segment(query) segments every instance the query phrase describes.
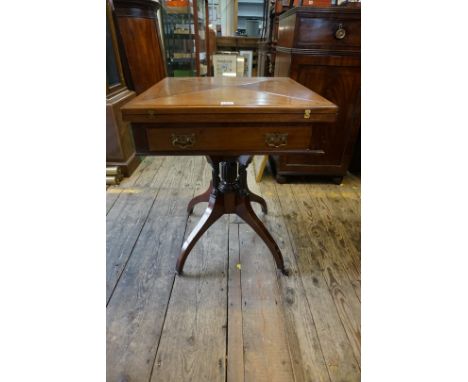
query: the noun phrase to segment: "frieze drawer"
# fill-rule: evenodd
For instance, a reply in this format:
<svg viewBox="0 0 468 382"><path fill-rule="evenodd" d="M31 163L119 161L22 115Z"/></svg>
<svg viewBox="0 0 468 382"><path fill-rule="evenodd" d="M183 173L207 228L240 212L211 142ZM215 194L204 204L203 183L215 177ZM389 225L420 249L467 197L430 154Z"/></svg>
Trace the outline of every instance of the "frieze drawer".
<svg viewBox="0 0 468 382"><path fill-rule="evenodd" d="M298 127L260 127L252 128L246 127L224 128L154 128L146 127L147 146L150 151L168 152L185 150L189 152L202 150L215 151L261 151L270 152L281 151L282 149L303 151L311 148L312 126L300 126Z"/></svg>
<svg viewBox="0 0 468 382"><path fill-rule="evenodd" d="M360 20L333 19L309 17L303 17L298 20L298 27L299 29L295 47L302 48L331 49L351 49L360 50Z"/></svg>

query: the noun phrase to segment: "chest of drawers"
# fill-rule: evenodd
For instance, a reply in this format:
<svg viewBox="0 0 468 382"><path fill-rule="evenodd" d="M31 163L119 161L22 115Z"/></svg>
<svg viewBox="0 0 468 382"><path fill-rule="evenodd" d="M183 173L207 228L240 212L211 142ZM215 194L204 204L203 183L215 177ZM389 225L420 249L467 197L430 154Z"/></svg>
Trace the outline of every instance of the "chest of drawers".
<svg viewBox="0 0 468 382"><path fill-rule="evenodd" d="M275 76L288 76L310 89L322 95L337 105L339 110L336 122L330 125L322 137L322 151L303 154L272 155L272 160L275 165L277 180L283 183L290 175L325 175L333 177L339 182L348 169L354 146L360 127L360 7L337 7L323 8L300 7L289 10L280 16L278 43L276 49Z"/></svg>

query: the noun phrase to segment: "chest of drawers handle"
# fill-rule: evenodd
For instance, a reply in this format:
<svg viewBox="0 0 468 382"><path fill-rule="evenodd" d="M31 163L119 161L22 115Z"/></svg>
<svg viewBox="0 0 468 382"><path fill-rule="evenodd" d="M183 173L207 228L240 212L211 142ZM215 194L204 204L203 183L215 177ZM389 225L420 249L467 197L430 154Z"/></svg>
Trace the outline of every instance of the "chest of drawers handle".
<svg viewBox="0 0 468 382"><path fill-rule="evenodd" d="M344 38L346 35L346 30L344 29L342 24L340 23L338 27L338 28L335 33L335 37L340 40Z"/></svg>
<svg viewBox="0 0 468 382"><path fill-rule="evenodd" d="M269 134L265 134L265 142L267 146L277 148L287 145L287 143L288 133L267 133Z"/></svg>
<svg viewBox="0 0 468 382"><path fill-rule="evenodd" d="M171 134L171 142L174 147L184 148L188 148L193 146L196 142L196 138L195 134Z"/></svg>

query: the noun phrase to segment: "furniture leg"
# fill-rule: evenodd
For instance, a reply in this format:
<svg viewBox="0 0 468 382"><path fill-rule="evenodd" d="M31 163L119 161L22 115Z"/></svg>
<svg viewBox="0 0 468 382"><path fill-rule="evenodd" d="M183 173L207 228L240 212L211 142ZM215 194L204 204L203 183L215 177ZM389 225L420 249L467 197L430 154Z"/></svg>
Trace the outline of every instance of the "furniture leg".
<svg viewBox="0 0 468 382"><path fill-rule="evenodd" d="M272 253L276 263L277 267L285 275L289 275L285 268L283 258L280 250L278 246L269 232L265 226L261 221L255 214L250 204L249 200L242 196L240 202L237 206L236 214L243 219L246 223L250 225L255 232L260 236Z"/></svg>
<svg viewBox="0 0 468 382"><path fill-rule="evenodd" d="M286 184L288 182L288 178L282 175L276 175L276 179L277 183L282 184Z"/></svg>
<svg viewBox="0 0 468 382"><path fill-rule="evenodd" d="M262 208L262 212L266 215L268 211L266 201L261 197L260 196L253 193L249 190L249 198L251 202L255 202L260 204Z"/></svg>
<svg viewBox="0 0 468 382"><path fill-rule="evenodd" d="M193 247L206 230L214 223L224 214L223 199L221 198L216 198L216 193L212 193L209 202L208 206L199 222L195 228L184 243L176 265L176 271L179 275L182 274L183 268L188 255Z"/></svg>
<svg viewBox="0 0 468 382"><path fill-rule="evenodd" d="M203 193L199 195L194 197L189 203L187 209L187 213L190 215L193 211L194 206L199 203L204 202L208 202L213 189L213 184L210 180L210 184L207 190Z"/></svg>
<svg viewBox="0 0 468 382"><path fill-rule="evenodd" d="M196 243L206 230L224 214L235 213L251 226L256 233L260 236L272 253L278 268L286 275L283 258L280 250L273 238L259 218L255 214L249 202L254 201L260 203L264 212L267 212L266 201L258 195L254 194L248 189L247 182L246 169L251 160L251 156L229 157L210 156L206 158L212 167L212 180L209 189L204 193L192 199L189 204L188 208L189 214L192 210L194 205L199 202L206 201L207 194L210 192L208 206L204 214L195 228L184 243L176 265L176 271L179 275L182 274L185 262L190 252Z"/></svg>
<svg viewBox="0 0 468 382"><path fill-rule="evenodd" d="M263 198L258 195L254 194L248 187L247 182L247 167L252 162L253 156L244 155L239 157L238 161L239 165L239 181L241 193L248 196L250 201L258 203L261 205L263 213L267 214L267 210L268 211L266 202Z"/></svg>
<svg viewBox="0 0 468 382"><path fill-rule="evenodd" d="M337 185L340 185L341 184L343 180L343 176L335 176L337 177L332 177L332 182Z"/></svg>

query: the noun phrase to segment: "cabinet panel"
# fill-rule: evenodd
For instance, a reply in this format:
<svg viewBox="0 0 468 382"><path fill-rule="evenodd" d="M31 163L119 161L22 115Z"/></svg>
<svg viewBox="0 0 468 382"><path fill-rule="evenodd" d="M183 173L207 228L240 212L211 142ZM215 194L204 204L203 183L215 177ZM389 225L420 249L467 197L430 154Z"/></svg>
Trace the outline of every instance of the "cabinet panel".
<svg viewBox="0 0 468 382"><path fill-rule="evenodd" d="M166 76L159 33L158 21L156 15L159 8L159 3L148 0L113 0L118 24L118 28L122 41L125 59L124 62L129 69L130 79L129 88L136 91L138 95L162 79Z"/></svg>
<svg viewBox="0 0 468 382"><path fill-rule="evenodd" d="M136 155L132 137L130 131L128 122L123 122L120 107L130 100L135 97L135 93L127 89L123 72L116 31L110 4L107 1L106 8L106 73L107 77L106 102L106 166L119 166L125 176L130 176L141 161Z"/></svg>
<svg viewBox="0 0 468 382"><path fill-rule="evenodd" d="M360 91L360 72L359 59L352 57L329 57L293 56L291 70L291 77L298 82L321 95L332 102L339 106L338 117L336 122L330 125L330 127L327 131L327 164L339 165L343 158L344 152L351 136L355 122L356 102L359 97Z"/></svg>

